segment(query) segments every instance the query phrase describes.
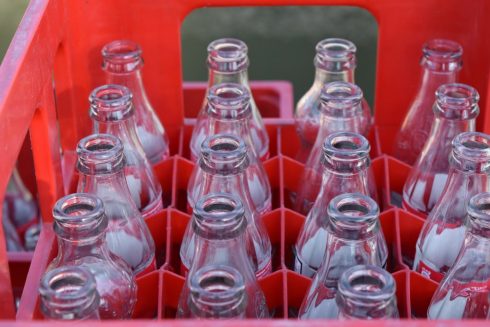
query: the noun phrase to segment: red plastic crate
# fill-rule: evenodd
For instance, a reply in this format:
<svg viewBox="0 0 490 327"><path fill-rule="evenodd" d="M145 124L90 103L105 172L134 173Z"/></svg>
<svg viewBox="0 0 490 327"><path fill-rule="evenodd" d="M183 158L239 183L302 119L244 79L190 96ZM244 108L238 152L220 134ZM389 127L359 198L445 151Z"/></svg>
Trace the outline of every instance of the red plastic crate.
<svg viewBox="0 0 490 327"><path fill-rule="evenodd" d="M192 129L192 118L201 102L205 84L183 83L181 69L180 29L182 22L191 11L204 6L327 5L353 5L367 9L375 16L379 25L375 112L377 124L370 136L374 169L382 207L381 223L390 249L388 268L395 278L401 321L365 322L349 322L329 321L330 326L344 325L453 326L464 324L460 322L432 322L416 318L424 318L428 304L437 284L408 269L407 262L413 260L416 239L423 223L422 219L393 206L393 192L400 192L410 168L389 156L394 135L416 90L418 79L418 60L422 43L429 38L446 37L460 42L465 50L461 80L476 87L481 95L481 111L477 129L490 132L490 77L490 0L473 0L462 3L457 0L169 0L33 0L30 5L0 69L0 137L3 141L3 157L0 161L0 200L4 196L7 182L28 130L30 134L36 179L45 224L41 238L32 260L17 317L21 325L40 324L37 291L40 276L56 251L54 235L51 229L51 209L56 200L70 190L75 184L73 149L77 141L90 130L86 99L91 89L103 82L99 52L102 45L115 38L130 38L141 44L145 57L144 79L149 95L171 139L171 158L155 167L163 188L168 208L147 220L156 243L159 269L138 279L138 302L134 315L136 319L158 319L145 322L141 320L107 323L121 325L171 323L175 325L196 324L191 321L165 320L174 314L183 279L175 268L179 266L178 248L189 216L186 212L186 186L193 165L189 160L188 143ZM271 139L271 158L265 164L273 190L273 211L264 217L273 247L273 274L260 281L266 295L268 304L277 318L289 318L299 308L310 280L290 270L292 258L291 247L305 218L291 209L287 193L296 189L303 165L293 159L299 143L292 121L292 91L287 83L261 82L251 84L259 106L265 110L267 130ZM0 241L0 318L14 319L13 293L23 281L20 274L27 268L15 266L15 260L11 261L9 273L4 243ZM325 326L325 321L268 320L261 321L207 322L201 324L210 326L251 325L266 325ZM484 321L474 322L464 321L465 325L488 326Z"/></svg>

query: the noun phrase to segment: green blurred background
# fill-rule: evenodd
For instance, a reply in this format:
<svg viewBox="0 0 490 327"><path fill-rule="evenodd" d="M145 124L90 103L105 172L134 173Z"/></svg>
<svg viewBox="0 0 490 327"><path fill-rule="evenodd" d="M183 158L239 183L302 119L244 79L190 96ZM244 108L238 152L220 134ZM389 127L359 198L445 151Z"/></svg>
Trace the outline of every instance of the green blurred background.
<svg viewBox="0 0 490 327"><path fill-rule="evenodd" d="M281 79L293 82L296 100L310 87L314 74L313 61L315 45L321 39L329 37L343 37L352 41L358 46L358 68L356 74L356 81L364 91L369 103L373 100L377 35L377 25L374 17L364 10L352 7L237 7L233 8L205 8L194 11L185 19L182 29L183 69L185 80L207 80L207 70L205 65L206 47L209 42L219 37L235 37L243 40L248 44L251 63L250 70L250 79ZM4 54L29 0L0 0L0 59Z"/></svg>

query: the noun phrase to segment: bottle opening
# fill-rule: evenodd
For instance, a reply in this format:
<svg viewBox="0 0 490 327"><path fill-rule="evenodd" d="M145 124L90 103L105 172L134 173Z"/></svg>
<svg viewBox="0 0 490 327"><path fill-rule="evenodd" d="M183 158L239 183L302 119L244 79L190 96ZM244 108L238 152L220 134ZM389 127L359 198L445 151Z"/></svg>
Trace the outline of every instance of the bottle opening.
<svg viewBox="0 0 490 327"><path fill-rule="evenodd" d="M142 56L142 51L139 45L133 41L125 40L116 40L104 46L101 51L103 59L103 69L112 73L128 73L140 68L143 63Z"/></svg>
<svg viewBox="0 0 490 327"><path fill-rule="evenodd" d="M321 94L322 107L326 107L327 111L330 109L352 109L357 112L360 108L359 106L363 97L362 90L356 85L351 83L345 82L332 82L323 87Z"/></svg>
<svg viewBox="0 0 490 327"><path fill-rule="evenodd" d="M424 44L423 49L422 66L430 70L441 73L450 72L455 72L460 70L462 66L462 59L463 49L461 45L454 41L442 39L433 39Z"/></svg>
<svg viewBox="0 0 490 327"><path fill-rule="evenodd" d="M376 202L368 196L358 193L347 193L336 196L332 199L327 209L329 219L325 220L336 229L343 230L360 230L372 227L377 223L379 214L379 208Z"/></svg>
<svg viewBox="0 0 490 327"><path fill-rule="evenodd" d="M97 121L115 121L125 119L129 117L133 114L132 95L131 91L126 86L112 84L108 84L99 87L93 90L89 97L90 107L90 116Z"/></svg>
<svg viewBox="0 0 490 327"><path fill-rule="evenodd" d="M247 117L251 115L250 102L250 94L247 88L239 84L231 83L224 83L222 84L218 84L211 87L208 97L209 112L212 116L227 119L238 119Z"/></svg>
<svg viewBox="0 0 490 327"><path fill-rule="evenodd" d="M339 140L341 141L334 142L333 147L337 149L341 149L343 150L347 149L350 150L354 150L359 149L359 145L352 142L353 141L345 140Z"/></svg>
<svg viewBox="0 0 490 327"><path fill-rule="evenodd" d="M78 171L84 174L94 175L95 174L107 174L117 172L124 168L125 160L122 143L118 138L110 134L93 134L80 140L77 146L77 153L78 157L77 166Z"/></svg>
<svg viewBox="0 0 490 327"><path fill-rule="evenodd" d="M348 204L343 204L339 205L338 209L342 214L347 215L354 217L357 217L365 215L369 213L369 208L361 204L355 203L346 203Z"/></svg>
<svg viewBox="0 0 490 327"><path fill-rule="evenodd" d="M470 199L468 209L468 213L471 219L476 225L490 229L490 192L484 192L478 194L474 196Z"/></svg>
<svg viewBox="0 0 490 327"><path fill-rule="evenodd" d="M248 167L249 162L247 156L247 150L244 142L236 136L224 134L211 135L202 143L201 150L200 167L208 172L221 175L231 175L239 173Z"/></svg>
<svg viewBox="0 0 490 327"><path fill-rule="evenodd" d="M325 163L332 167L344 170L344 169L348 170L354 168L352 165L361 160L366 164L369 164L368 159L369 159L370 145L368 140L363 136L359 134L351 132L336 132L329 135L325 140L323 146L323 150ZM354 166L360 169L365 168L365 165ZM350 164L348 166L344 167L346 164Z"/></svg>
<svg viewBox="0 0 490 327"><path fill-rule="evenodd" d="M204 210L205 211L209 213L221 213L232 212L235 208L231 204L225 203L211 203L203 208Z"/></svg>
<svg viewBox="0 0 490 327"><path fill-rule="evenodd" d="M248 65L248 57L247 55L248 49L245 43L241 40L230 38L224 38L213 41L209 44L207 49L208 51L208 65L210 69L225 73L232 73L247 69Z"/></svg>
<svg viewBox="0 0 490 327"><path fill-rule="evenodd" d="M100 143L96 144L91 144L87 145L86 149L93 152L105 152L114 148L114 145L110 144L107 144Z"/></svg>
<svg viewBox="0 0 490 327"><path fill-rule="evenodd" d="M83 216L94 211L94 206L90 204L84 203L80 203L78 204L74 204L67 206L63 208L63 213L70 216Z"/></svg>
<svg viewBox="0 0 490 327"><path fill-rule="evenodd" d="M339 292L341 292L343 296L352 300L387 300L394 296L396 290L396 286L393 277L386 271L378 266L368 265L358 265L346 270L341 276L339 283Z"/></svg>
<svg viewBox="0 0 490 327"><path fill-rule="evenodd" d="M468 119L476 117L479 111L478 105L479 95L476 89L468 85L457 83L453 83L451 84L445 84L439 87L436 92L436 101L437 105L434 111L437 115L451 119Z"/></svg>
<svg viewBox="0 0 490 327"><path fill-rule="evenodd" d="M319 42L316 46L316 54L314 62L316 67L331 72L342 72L342 71L354 69L356 65L356 46L351 41L338 38L329 38Z"/></svg>

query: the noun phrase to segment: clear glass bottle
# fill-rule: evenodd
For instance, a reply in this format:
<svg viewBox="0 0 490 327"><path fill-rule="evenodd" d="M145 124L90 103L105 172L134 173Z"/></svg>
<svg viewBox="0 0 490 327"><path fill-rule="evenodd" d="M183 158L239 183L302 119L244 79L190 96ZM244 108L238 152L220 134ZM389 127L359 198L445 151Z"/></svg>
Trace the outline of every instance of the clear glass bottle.
<svg viewBox="0 0 490 327"><path fill-rule="evenodd" d="M300 309L299 319L338 318L339 309L335 301L335 296L337 292L338 281L343 272L353 266L370 264L381 267L385 267L387 260L387 246L379 222L379 209L375 201L367 196L356 193L347 193L335 197L329 205L328 214L323 223L326 227L320 229L323 233L324 254L323 261L314 278ZM322 246L320 241L318 247Z"/></svg>
<svg viewBox="0 0 490 327"><path fill-rule="evenodd" d="M242 319L246 318L247 297L244 280L240 272L235 268L223 265L209 265L203 267L196 271L194 275L188 277L186 281L186 286L189 290L187 298L181 298L178 304L187 303L188 310L190 315L182 318L203 319ZM178 309L178 313L184 310Z"/></svg>
<svg viewBox="0 0 490 327"><path fill-rule="evenodd" d="M33 252L34 251L40 236L41 230L41 224L37 224L32 226L27 229L24 235L24 240L25 250Z"/></svg>
<svg viewBox="0 0 490 327"><path fill-rule="evenodd" d="M262 203L264 204L256 209L260 212L265 212L270 209L268 199L271 193L271 187L266 173L262 163L258 158L252 142L249 124L251 115L250 94L247 88L238 84L219 84L210 88L208 97L207 108L208 116L199 118L194 129L190 143L191 155L194 161L197 161L200 155L202 144L207 136L218 134L229 134L234 135L243 140L247 147L249 166L245 173L251 192L254 203Z"/></svg>
<svg viewBox="0 0 490 327"><path fill-rule="evenodd" d="M40 293L40 308L46 320L100 320L99 310L100 298L96 288L96 282L90 271L83 267L71 266L65 266L46 272L41 278L39 293Z"/></svg>
<svg viewBox="0 0 490 327"><path fill-rule="evenodd" d="M109 222L106 238L109 247L112 252L123 259L132 268L134 273L138 274L155 269L155 247L153 239L146 224L132 199L124 174L125 157L121 141L111 134L95 134L84 138L78 143L77 150L78 159L77 166L79 178L77 191L96 195L104 201L105 212Z"/></svg>
<svg viewBox="0 0 490 327"><path fill-rule="evenodd" d="M16 229L12 223L10 219L9 213L8 206L5 201L2 208L2 221L3 231L5 239L7 251L12 252L17 252L24 251L24 248L22 244Z"/></svg>
<svg viewBox="0 0 490 327"><path fill-rule="evenodd" d="M322 160L323 154L323 147L326 137L335 132L346 131L362 134L365 129L366 120L363 119L361 104L362 96L362 92L360 88L354 84L343 82L333 82L328 84L323 88L321 96L321 113L320 128L304 169L302 180L307 180L310 182L301 184L298 193L290 193L291 199L295 205L295 210L306 215L311 208L321 187L322 182L323 168Z"/></svg>
<svg viewBox="0 0 490 327"><path fill-rule="evenodd" d="M100 299L99 313L102 319L123 319L131 317L136 300L136 285L130 267L120 258L112 254L108 246L106 239L109 223L104 210L104 205L101 199L94 195L83 193L73 193L58 200L53 209L54 224L53 228L57 236L58 248L57 257L49 264L47 271L66 266L79 266L88 269L95 279Z"/></svg>
<svg viewBox="0 0 490 327"><path fill-rule="evenodd" d="M467 229L463 245L454 264L447 273L435 292L428 310L428 319L485 319L490 311L490 211L490 193L486 192L475 195L471 198L468 206Z"/></svg>
<svg viewBox="0 0 490 327"><path fill-rule="evenodd" d="M107 84L117 84L125 86L129 88L133 96L133 102L135 114L134 117L136 128L136 132L146 156L151 164L155 164L169 157L169 142L168 137L149 100L144 87L141 70L143 66L142 50L137 43L127 40L117 40L109 43L102 48L102 52L103 62L102 67L105 72Z"/></svg>
<svg viewBox="0 0 490 327"><path fill-rule="evenodd" d="M238 84L247 89L250 95L250 104L251 116L249 120L250 135L258 156L262 160L268 159L269 155L269 138L263 122L258 108L251 93L248 78L248 70L249 62L247 45L241 40L230 38L222 38L214 41L209 44L207 49L208 53L207 61L207 65L209 69L208 86L202 108L198 116L198 120L203 120L207 119L208 113L207 103L211 88L216 85L226 83L233 83ZM202 142L198 142L198 147Z"/></svg>
<svg viewBox="0 0 490 327"><path fill-rule="evenodd" d="M465 224L467 213L467 206L471 197L479 193L490 191L490 135L476 132L465 132L456 136L452 142L452 152L449 158L450 168L447 182L440 198L426 220L417 242L414 269L425 276L439 282L452 266L462 246L466 230Z"/></svg>
<svg viewBox="0 0 490 327"><path fill-rule="evenodd" d="M188 225L181 247L180 256L183 266L188 268L188 276L192 277L202 267L210 265L225 265L235 268L242 274L245 284L248 300L246 311L246 318L265 318L269 316L263 292L257 282L256 274L257 270L253 267L253 262L263 262L252 255L259 255L250 241L245 238L247 226L247 221L244 208L239 198L233 195L224 193L211 193L203 197L196 203L191 221ZM183 301L177 314L178 317L189 317L189 309ZM181 298L189 298L189 289L184 287Z"/></svg>
<svg viewBox="0 0 490 327"><path fill-rule="evenodd" d="M134 107L132 103L132 94L128 88L120 85L104 85L93 90L89 98L90 104L90 113L93 123L93 131L95 134L104 133L112 134L120 139L123 145L125 160L124 173L134 202L142 214L144 218L148 217L162 210L163 209L162 194L162 190L160 185L154 174L151 166L146 157L140 142L136 133L136 126L134 118Z"/></svg>
<svg viewBox="0 0 490 327"><path fill-rule="evenodd" d="M339 319L395 319L399 318L396 297L396 285L393 277L385 270L379 267L371 265L359 265L346 270L341 276L338 283L338 291L336 295L336 302L339 309Z"/></svg>
<svg viewBox="0 0 490 327"><path fill-rule="evenodd" d="M295 122L297 131L301 141L301 147L296 159L304 163L307 159L314 145L321 123L321 93L326 84L333 82L342 82L355 83L354 78L354 73L356 66L356 46L350 41L338 38L329 38L321 41L316 45L316 54L314 59L315 71L315 78L312 86L299 101L296 107L295 116ZM362 97L362 113L361 118L364 122L361 124L365 129L357 132L366 135L369 131L372 121L370 108L366 100Z"/></svg>
<svg viewBox="0 0 490 327"><path fill-rule="evenodd" d="M445 84L438 88L436 95L436 101L433 109L435 118L431 130L430 135L408 177L403 188L403 207L412 212L424 216L430 213L441 196L448 177L449 167L448 157L451 151L451 141L460 133L475 130L475 121L479 111L478 103L479 97L478 92L473 87L463 84Z"/></svg>
<svg viewBox="0 0 490 327"><path fill-rule="evenodd" d="M258 176L262 173L257 166L250 166L250 160L248 154L248 148L244 142L240 137L229 134L217 134L207 137L202 144L200 157L189 180L187 198L191 210L199 198L204 194L220 192L238 194L247 210L250 211L250 216L264 215L270 211L272 207L271 200L271 190L261 185L257 185L260 180Z"/></svg>
<svg viewBox="0 0 490 327"><path fill-rule="evenodd" d="M39 221L39 212L37 204L32 195L23 182L17 168L14 168L14 170L9 181L6 192L4 205L7 205L11 221L17 229L25 231L29 227L38 223Z"/></svg>
<svg viewBox="0 0 490 327"><path fill-rule="evenodd" d="M366 138L359 134L348 132L338 132L329 135L326 139L323 147L324 155L323 161L324 169L322 186L314 204L307 216L305 223L301 229L294 249L295 255L295 271L308 277L313 277L323 261L327 239L327 226L324 219L328 219L331 200L338 195L348 193L359 193L376 198L376 190L370 166L369 152L370 147Z"/></svg>
<svg viewBox="0 0 490 327"><path fill-rule="evenodd" d="M420 63L422 70L420 86L409 108L395 141L394 152L395 157L411 165L415 163L425 144L429 138L431 127L434 121L434 115L432 109L434 101L434 95L437 89L442 85L457 82L459 72L462 66L462 58L463 50L460 44L450 40L440 39L433 39L423 45L422 56Z"/></svg>

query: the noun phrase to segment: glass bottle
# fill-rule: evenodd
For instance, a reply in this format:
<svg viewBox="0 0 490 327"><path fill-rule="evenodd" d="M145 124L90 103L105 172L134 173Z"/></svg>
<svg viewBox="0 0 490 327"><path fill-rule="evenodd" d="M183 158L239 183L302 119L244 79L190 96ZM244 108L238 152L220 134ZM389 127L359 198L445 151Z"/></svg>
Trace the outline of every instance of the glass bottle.
<svg viewBox="0 0 490 327"><path fill-rule="evenodd" d="M3 231L5 239L7 251L12 252L17 252L24 251L24 248L22 244L16 229L15 228L10 219L9 213L8 206L4 201L2 209L2 221Z"/></svg>
<svg viewBox="0 0 490 327"><path fill-rule="evenodd" d="M169 157L169 141L166 133L147 96L143 83L141 69L143 65L142 51L140 47L137 43L127 40L117 40L109 43L102 48L102 52L103 62L102 67L105 72L107 84L118 84L128 87L131 91L133 98L135 129L145 154L151 164L155 164Z"/></svg>
<svg viewBox="0 0 490 327"><path fill-rule="evenodd" d="M209 44L207 49L208 53L207 61L207 65L209 69L208 86L203 104L198 116L198 120L206 120L208 115L207 103L211 88L216 85L226 83L232 83L239 84L248 91L250 104L251 116L249 119L250 136L256 150L257 156L262 160L268 159L269 155L269 138L263 122L258 108L251 93L248 78L248 70L249 62L247 45L241 40L230 38L222 38L214 41ZM201 142L196 145L200 146Z"/></svg>
<svg viewBox="0 0 490 327"><path fill-rule="evenodd" d="M428 310L428 319L485 319L490 311L490 211L490 193L486 192L475 195L470 200L468 205L467 230L463 244L454 264L447 273L435 292Z"/></svg>
<svg viewBox="0 0 490 327"><path fill-rule="evenodd" d="M96 288L96 282L89 270L83 267L71 266L65 266L46 272L41 278L39 293L40 293L40 309L46 319L53 320L100 320L99 310L100 298Z"/></svg>
<svg viewBox="0 0 490 327"><path fill-rule="evenodd" d="M347 193L359 193L375 198L376 190L373 184L374 180L369 169L370 164L369 153L370 148L367 140L359 134L348 132L339 132L328 135L324 144L324 157L323 161L324 169L322 186L314 204L307 216L305 223L301 229L294 250L295 254L295 271L308 277L313 277L323 261L327 239L327 226L324 221L329 217L330 203L335 196Z"/></svg>
<svg viewBox="0 0 490 327"><path fill-rule="evenodd" d="M336 302L339 309L339 319L395 319L399 318L396 297L396 285L394 280L390 273L379 267L371 265L359 265L346 270L341 276L338 283L338 291L336 295Z"/></svg>
<svg viewBox="0 0 490 327"><path fill-rule="evenodd" d="M53 209L54 224L53 228L57 236L58 248L57 257L49 264L47 271L66 266L77 266L87 268L95 279L100 299L99 313L102 319L123 319L131 317L136 300L136 285L130 267L120 258L112 254L108 247L106 236L109 222L105 214L103 201L94 195L82 193L75 193L65 196L57 201Z"/></svg>
<svg viewBox="0 0 490 327"><path fill-rule="evenodd" d="M132 199L124 174L125 157L121 141L111 134L95 134L84 138L78 143L77 150L78 159L77 166L79 178L77 191L96 195L104 201L105 212L108 219L108 228L106 238L109 249L115 254L120 257L132 268L134 273L138 274L155 269L155 247L153 239L146 224Z"/></svg>
<svg viewBox="0 0 490 327"><path fill-rule="evenodd" d="M218 134L229 134L237 136L242 139L247 147L249 166L245 173L251 192L254 203L263 203L263 205L257 208L259 212L265 212L270 210L268 199L271 193L271 187L266 173L261 161L258 159L257 154L253 146L249 124L251 115L250 96L248 89L241 85L237 84L219 84L211 87L209 91L207 106L208 117L200 116L193 131L190 144L192 160L196 162L200 155L202 143L208 136Z"/></svg>
<svg viewBox="0 0 490 327"><path fill-rule="evenodd" d="M132 103L132 95L128 88L120 85L104 85L93 90L89 98L90 104L90 113L93 123L93 131L95 134L104 133L112 134L121 140L125 157L124 173L134 202L142 214L144 218L148 217L162 210L163 209L162 194L162 190L160 185L154 174L151 166L145 155L140 142L136 133L136 126L134 118L134 107Z"/></svg>
<svg viewBox="0 0 490 327"><path fill-rule="evenodd" d="M186 286L189 290L187 298L180 299L179 304L183 303L187 303L190 315L182 318L205 319L242 319L246 317L247 297L244 280L239 271L235 268L223 265L209 265L203 267L196 271L194 275L188 277L186 281ZM177 310L182 312L182 309Z"/></svg>
<svg viewBox="0 0 490 327"><path fill-rule="evenodd" d="M425 276L439 282L452 266L463 244L466 228L465 224L467 212L467 206L471 197L482 192L490 191L490 135L476 132L465 132L456 136L452 142L452 152L449 158L450 168L447 182L440 198L426 220L417 242L414 269Z"/></svg>
<svg viewBox="0 0 490 327"><path fill-rule="evenodd" d="M451 141L460 133L475 130L475 121L479 111L478 103L479 97L478 93L473 87L462 84L445 84L438 88L436 95L436 100L433 110L435 116L430 135L408 177L403 188L403 207L412 212L424 216L431 212L441 195L447 180L449 169L449 163L448 158L451 151Z"/></svg>
<svg viewBox="0 0 490 327"><path fill-rule="evenodd" d="M247 224L244 207L237 196L224 193L211 193L203 197L196 203L191 221L188 225L180 251L180 257L184 268L189 267L187 275L192 278L200 268L210 265L226 265L239 270L243 277L248 300L246 311L246 318L265 318L269 316L264 295L257 282L257 266L254 270L253 262L260 261L253 255L259 255L250 241L245 239ZM178 317L189 317L189 309L184 301L177 312ZM180 299L189 297L189 289L185 285Z"/></svg>
<svg viewBox="0 0 490 327"><path fill-rule="evenodd" d="M335 301L338 281L344 271L355 265L367 264L385 267L387 260L387 246L379 222L379 209L375 201L367 196L356 193L347 193L335 197L331 202L328 209L328 217L324 218L323 245L319 242L318 247L325 247L323 261L314 278L300 309L299 319L338 318L339 309Z"/></svg>
<svg viewBox="0 0 490 327"><path fill-rule="evenodd" d="M311 208L321 187L323 170L322 158L323 154L323 147L326 137L335 132L346 131L362 134L365 129L364 123L367 121L362 118L362 110L361 106L362 92L360 88L354 84L343 82L333 82L326 85L322 91L321 100L321 116L320 127L314 144L312 148L305 166L302 179L310 182L301 184L298 193L293 193L290 195L297 211L306 215Z"/></svg>
<svg viewBox="0 0 490 327"><path fill-rule="evenodd" d="M301 148L296 158L301 162L306 162L315 142L321 123L321 93L326 84L333 82L346 82L354 84L354 73L356 66L356 46L351 41L338 38L328 38L319 42L316 46L316 54L314 59L315 71L315 76L313 84L303 97L299 101L296 107L295 116L295 122L297 131L301 141ZM368 132L372 121L370 108L366 100L362 97L362 113L361 118L364 122L361 125L366 129L357 131L365 136Z"/></svg>
<svg viewBox="0 0 490 327"><path fill-rule="evenodd" d="M39 222L38 215L39 213L37 204L32 195L23 182L17 168L14 168L14 170L9 181L6 192L4 205L8 205L8 211L10 215L11 221L17 229L25 231L29 227L38 223Z"/></svg>
<svg viewBox="0 0 490 327"><path fill-rule="evenodd" d="M394 152L395 157L411 165L415 163L430 135L431 127L434 121L434 115L432 109L434 101L434 95L437 89L442 85L457 82L459 72L462 66L462 58L463 50L460 44L450 40L440 39L433 39L423 45L422 54L420 64L422 68L422 74L419 88L409 108L395 141Z"/></svg>
<svg viewBox="0 0 490 327"><path fill-rule="evenodd" d="M24 239L25 249L27 251L34 251L40 236L41 230L41 224L37 224L32 226L27 229L24 235Z"/></svg>

